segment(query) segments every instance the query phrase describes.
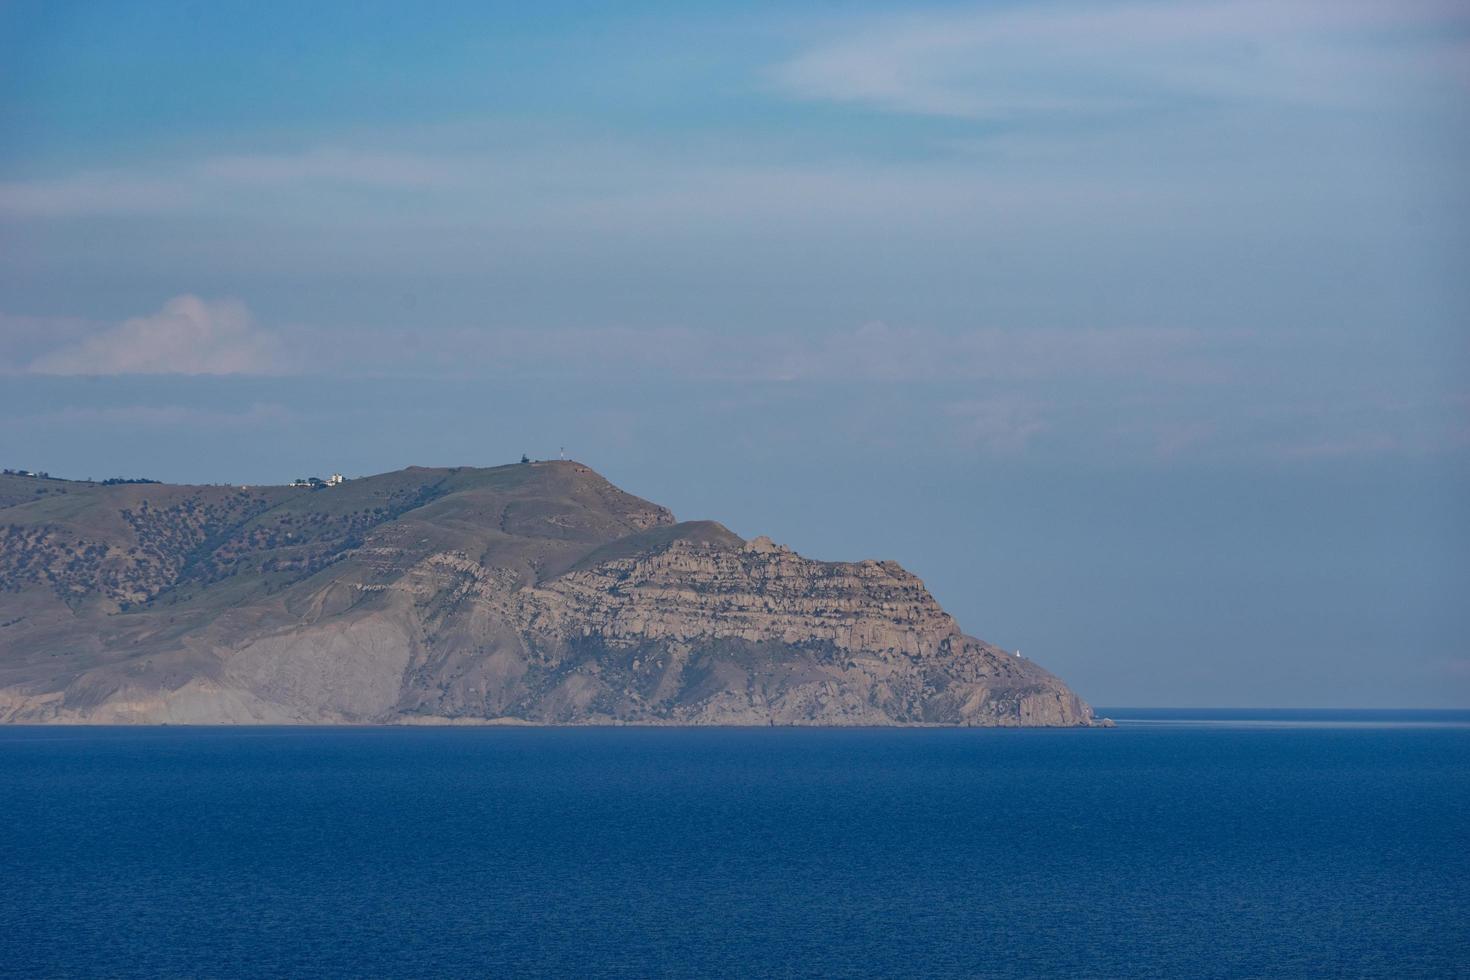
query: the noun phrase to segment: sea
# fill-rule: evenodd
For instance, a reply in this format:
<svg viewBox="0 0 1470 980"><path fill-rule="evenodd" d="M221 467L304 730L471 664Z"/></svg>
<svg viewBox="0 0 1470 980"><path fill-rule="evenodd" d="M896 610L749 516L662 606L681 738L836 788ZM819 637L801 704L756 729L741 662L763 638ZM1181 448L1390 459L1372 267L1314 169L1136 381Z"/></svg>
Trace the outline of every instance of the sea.
<svg viewBox="0 0 1470 980"><path fill-rule="evenodd" d="M0 975L11 977L1470 977L1470 712L1193 711L1110 709L1113 730L535 728L0 728Z"/></svg>

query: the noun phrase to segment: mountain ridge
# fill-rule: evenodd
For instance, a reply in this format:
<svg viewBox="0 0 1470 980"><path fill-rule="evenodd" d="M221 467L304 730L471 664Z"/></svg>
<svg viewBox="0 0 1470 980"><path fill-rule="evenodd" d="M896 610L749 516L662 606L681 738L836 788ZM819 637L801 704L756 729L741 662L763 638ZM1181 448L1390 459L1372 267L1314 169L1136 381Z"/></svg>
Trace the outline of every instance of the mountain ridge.
<svg viewBox="0 0 1470 980"><path fill-rule="evenodd" d="M69 482L9 474L0 476L0 721L98 723L357 723L1094 725L1087 704L1039 666L964 634L917 578L892 561L819 562L761 537L746 541L715 521L678 522L668 509L626 493L578 462L550 461L495 467L413 467L321 488Z"/></svg>

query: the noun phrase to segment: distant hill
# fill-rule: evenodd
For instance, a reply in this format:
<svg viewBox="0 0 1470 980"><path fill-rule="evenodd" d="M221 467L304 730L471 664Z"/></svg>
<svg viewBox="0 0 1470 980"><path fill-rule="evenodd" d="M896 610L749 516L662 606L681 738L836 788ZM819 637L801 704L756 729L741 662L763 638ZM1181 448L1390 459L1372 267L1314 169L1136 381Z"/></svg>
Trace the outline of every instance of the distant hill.
<svg viewBox="0 0 1470 980"><path fill-rule="evenodd" d="M490 468L408 469L321 488L184 486L137 482L103 484L0 474L0 721L114 723L499 723L1088 725L1092 709L1041 667L963 634L915 577L893 562L830 563L806 559L761 537L747 542L714 521L678 523L666 509L625 493L583 465L561 460Z"/></svg>

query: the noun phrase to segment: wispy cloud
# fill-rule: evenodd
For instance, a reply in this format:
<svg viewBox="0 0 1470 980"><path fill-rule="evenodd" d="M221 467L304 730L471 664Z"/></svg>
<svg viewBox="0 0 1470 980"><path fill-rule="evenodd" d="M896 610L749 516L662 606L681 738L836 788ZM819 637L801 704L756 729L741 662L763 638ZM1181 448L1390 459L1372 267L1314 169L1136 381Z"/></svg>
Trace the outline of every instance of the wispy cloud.
<svg viewBox="0 0 1470 980"><path fill-rule="evenodd" d="M123 405L99 407L69 407L57 410L7 418L4 423L11 426L38 426L99 428L118 427L131 431L139 429L172 429L177 428L230 431L291 423L295 417L289 408L276 403L257 403L239 411L215 410L176 404L152 405Z"/></svg>
<svg viewBox="0 0 1470 980"><path fill-rule="evenodd" d="M287 153L260 153L213 156L154 163L140 169L91 170L62 176L0 181L0 214L26 218L61 218L92 215L157 214L209 208L228 201L242 190L281 190L327 186L367 190L390 189L420 191L463 187L474 182L481 162L473 155L456 156L328 146Z"/></svg>
<svg viewBox="0 0 1470 980"><path fill-rule="evenodd" d="M777 340L767 362L750 366L766 377L778 380L834 380L852 378L883 381L992 380L1038 380L1072 378L1159 378L1180 382L1219 379L1221 351L1241 343L1241 334L1224 331L1208 333L1186 328L1034 329L983 328L949 331L893 326L875 321L849 331L830 331L812 338L784 337Z"/></svg>
<svg viewBox="0 0 1470 980"><path fill-rule="evenodd" d="M772 72L777 88L799 98L856 103L894 112L990 119L1010 119L1051 115L1096 115L1175 104L1181 100L1237 100L1334 106L1381 102L1387 88L1425 84L1465 87L1464 39L1434 28L1470 23L1466 6L1437 0L1407 0L1391 4L1368 0L1220 0L1190 3L1052 4L995 7L971 12L941 11L881 19L817 42Z"/></svg>
<svg viewBox="0 0 1470 980"><path fill-rule="evenodd" d="M116 325L80 317L64 316L36 316L0 312L0 375L24 373L31 362L40 356L77 343Z"/></svg>
<svg viewBox="0 0 1470 980"><path fill-rule="evenodd" d="M209 375L281 373L286 367L282 343L273 333L257 328L244 304L234 300L207 301L192 295L182 295L169 300L158 313L133 318L96 335L37 357L29 366L30 373L50 375L183 374Z"/></svg>
<svg viewBox="0 0 1470 980"><path fill-rule="evenodd" d="M198 201L194 189L175 180L124 172L85 172L54 178L0 181L0 213L19 217L60 218L82 215L98 215L165 212L183 209Z"/></svg>
<svg viewBox="0 0 1470 980"><path fill-rule="evenodd" d="M1173 328L1050 329L985 327L947 330L873 322L840 330L729 332L681 327L548 329L431 326L374 329L367 345L360 330L300 325L257 326L242 303L180 296L157 313L110 325L75 319L54 321L62 343L29 359L27 371L39 375L265 375L293 373L325 379L517 382L604 383L613 377L634 385L701 384L798 400L816 392L867 392L889 406L862 422L862 439L886 433L898 442L936 440L986 454L1065 452L1162 459L1255 457L1288 460L1458 452L1470 445L1470 403L1409 363L1375 352L1376 374L1365 377L1348 338L1327 330L1274 331ZM43 319L8 317L0 322L25 324L30 348L48 333ZM138 409L139 425L175 424L171 410Z"/></svg>
<svg viewBox="0 0 1470 980"><path fill-rule="evenodd" d="M992 453L1008 454L1023 451L1033 438L1051 427L1043 407L1026 398L994 396L956 402L946 406L946 413L955 422L957 438L961 444L973 449L982 449Z"/></svg>
<svg viewBox="0 0 1470 980"><path fill-rule="evenodd" d="M1184 384L1225 381L1232 356L1253 343L1248 332L1153 328L1080 329L980 327L947 331L874 321L847 329L733 334L716 330L675 327L538 329L512 327L393 329L378 331L374 345L353 344L351 329L298 328L293 337L310 369L362 375L397 374L470 377L504 375L598 376L612 370L636 377L662 376L760 382L876 382L909 383L1126 379Z"/></svg>
<svg viewBox="0 0 1470 980"><path fill-rule="evenodd" d="M300 183L329 183L385 188L422 189L463 184L469 177L465 161L422 154L358 150L324 147L289 154L252 154L212 157L203 161L196 172L200 178L228 183L278 185Z"/></svg>
<svg viewBox="0 0 1470 980"><path fill-rule="evenodd" d="M184 214L233 219L319 218L332 200L350 199L354 225L387 221L400 232L478 226L510 236L578 238L589 233L622 237L632 228L651 233L719 227L726 229L873 227L940 230L963 215L1004 219L1022 213L1055 221L1084 209L1116 214L1176 203L1175 189L1152 182L1047 174L1015 167L978 174L963 147L950 147L940 158L892 165L867 161L770 161L748 145L660 152L624 147L542 147L499 156L480 151L417 155L375 151L316 150L287 155L253 154L139 165L138 169L0 182L0 216L34 219L127 215L152 216ZM413 196L414 208L408 215L384 205L384 190Z"/></svg>

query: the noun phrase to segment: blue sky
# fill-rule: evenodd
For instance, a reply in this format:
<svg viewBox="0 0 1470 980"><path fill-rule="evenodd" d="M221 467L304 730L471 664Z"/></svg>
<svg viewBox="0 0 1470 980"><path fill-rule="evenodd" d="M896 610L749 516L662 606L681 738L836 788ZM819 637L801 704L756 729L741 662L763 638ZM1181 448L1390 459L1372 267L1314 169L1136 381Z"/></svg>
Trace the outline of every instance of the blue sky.
<svg viewBox="0 0 1470 980"><path fill-rule="evenodd" d="M364 473L417 464L488 464L567 449L632 490L749 535L766 532L815 557L895 557L920 574L969 631L1036 656L1098 704L1470 705L1470 346L1469 13L1456 2L1139 2L955 4L538 4L0 3L0 454L7 464L75 475L262 482L318 471Z"/></svg>

